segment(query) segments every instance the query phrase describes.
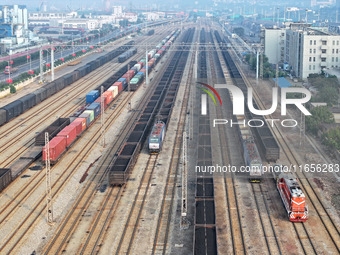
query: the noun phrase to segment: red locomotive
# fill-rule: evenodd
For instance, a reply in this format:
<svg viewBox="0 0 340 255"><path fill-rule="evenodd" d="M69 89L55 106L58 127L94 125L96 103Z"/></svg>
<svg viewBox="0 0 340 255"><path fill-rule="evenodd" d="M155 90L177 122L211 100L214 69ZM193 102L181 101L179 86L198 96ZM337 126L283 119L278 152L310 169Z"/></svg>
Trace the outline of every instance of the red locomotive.
<svg viewBox="0 0 340 255"><path fill-rule="evenodd" d="M305 222L308 217L308 208L305 202L305 196L296 178L293 174L289 173L281 173L277 179L277 187L284 205L288 213L289 220L293 222Z"/></svg>

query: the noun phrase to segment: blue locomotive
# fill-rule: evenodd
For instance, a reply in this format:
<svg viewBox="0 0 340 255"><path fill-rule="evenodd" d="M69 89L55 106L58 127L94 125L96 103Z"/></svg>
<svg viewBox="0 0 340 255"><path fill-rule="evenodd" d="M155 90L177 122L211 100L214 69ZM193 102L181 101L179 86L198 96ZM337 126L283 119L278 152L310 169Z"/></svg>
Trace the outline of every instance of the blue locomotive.
<svg viewBox="0 0 340 255"><path fill-rule="evenodd" d="M165 133L165 123L161 121L157 121L154 125L151 132L149 139L149 150L150 154L157 154L160 152L162 145Z"/></svg>

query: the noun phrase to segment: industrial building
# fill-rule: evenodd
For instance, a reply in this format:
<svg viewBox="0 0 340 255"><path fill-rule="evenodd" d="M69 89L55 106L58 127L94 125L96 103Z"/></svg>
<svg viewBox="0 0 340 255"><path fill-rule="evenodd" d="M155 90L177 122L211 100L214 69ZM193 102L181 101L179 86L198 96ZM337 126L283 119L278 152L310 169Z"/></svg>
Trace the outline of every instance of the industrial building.
<svg viewBox="0 0 340 255"><path fill-rule="evenodd" d="M0 5L0 42L5 45L14 45L19 44L17 45L28 43L29 36L28 25L28 16L27 9L25 5Z"/></svg>

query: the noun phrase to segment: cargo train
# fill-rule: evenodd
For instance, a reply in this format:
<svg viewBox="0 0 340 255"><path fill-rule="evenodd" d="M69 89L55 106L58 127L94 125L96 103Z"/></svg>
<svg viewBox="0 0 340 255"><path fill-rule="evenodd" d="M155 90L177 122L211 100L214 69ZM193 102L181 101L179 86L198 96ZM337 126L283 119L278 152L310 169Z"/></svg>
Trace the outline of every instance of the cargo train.
<svg viewBox="0 0 340 255"><path fill-rule="evenodd" d="M49 148L50 160L52 164L55 164L60 158L72 145L76 140L89 126L93 124L95 119L100 116L102 99L105 108L125 89L127 88L128 83L128 79L121 77L128 73L134 73L134 71L128 70L128 66L134 66L139 63L139 68L142 68L143 59L138 62L132 61L123 67L94 90L89 92L86 96L86 104L76 111L73 115L68 118L60 118L46 128L36 136L35 146L30 150L34 151L34 156L24 157L19 158L18 163L18 167L13 174L13 169L5 169L0 171L0 191L3 189L16 177L34 161L43 155L43 160L46 160L46 148L44 147L45 143L45 132L49 132ZM101 98L99 95L102 85L106 89Z"/></svg>
<svg viewBox="0 0 340 255"><path fill-rule="evenodd" d="M188 54L188 51L176 51L156 88L143 111L141 113L133 129L128 136L126 142L114 162L109 172L109 181L110 185L124 185L127 181L136 161L140 151L150 131L151 127L154 122L154 118L157 112L158 119L167 125L172 109L172 108L181 79L178 75L183 72ZM193 38L194 29L188 29L183 37L183 42L187 43L191 43ZM177 31L168 38L163 43L169 41L173 42L179 36L179 31ZM171 78L174 74L173 69L177 66L176 78L172 80ZM170 42L166 47L166 48L170 46ZM162 105L159 104L163 101Z"/></svg>
<svg viewBox="0 0 340 255"><path fill-rule="evenodd" d="M263 127L252 127L253 132L255 140L258 145L259 151L268 162L276 162L280 157L280 148L277 142L263 117L264 116L258 116L251 113L246 104L245 107L249 115L247 118L250 119L258 119L263 121ZM247 97L248 89L238 69L228 51L226 46L224 46L227 42L221 38L219 32L215 30L214 34L220 46L224 60L229 70L231 77L236 85L241 89L246 99ZM254 108L259 109L255 102L253 102Z"/></svg>
<svg viewBox="0 0 340 255"><path fill-rule="evenodd" d="M289 220L293 222L305 222L308 217L308 208L306 202L305 196L298 182L298 179L291 173L282 173L277 176L276 185L283 203L288 215Z"/></svg>
<svg viewBox="0 0 340 255"><path fill-rule="evenodd" d="M165 134L165 123L161 121L157 121L154 125L151 132L148 143L148 146L150 154L158 154L161 150Z"/></svg>
<svg viewBox="0 0 340 255"><path fill-rule="evenodd" d="M12 119L16 117L48 98L52 96L63 89L86 75L101 66L110 61L114 58L118 56L124 51L134 45L134 41L130 41L123 46L122 46L112 51L105 55L98 58L79 68L74 71L59 78L51 82L31 93L20 98L19 99L0 108L0 126L8 122Z"/></svg>

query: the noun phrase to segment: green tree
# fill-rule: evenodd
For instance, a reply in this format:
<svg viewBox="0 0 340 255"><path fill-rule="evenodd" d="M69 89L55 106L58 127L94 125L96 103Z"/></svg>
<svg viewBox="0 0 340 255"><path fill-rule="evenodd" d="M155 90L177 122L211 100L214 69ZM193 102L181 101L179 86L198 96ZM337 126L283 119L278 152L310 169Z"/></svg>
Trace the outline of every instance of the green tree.
<svg viewBox="0 0 340 255"><path fill-rule="evenodd" d="M310 111L312 115L306 117L306 123L307 131L308 131L316 135L317 135L317 133L320 129L320 125L323 123L335 123L333 115L328 108L328 107L323 106L319 106L314 108Z"/></svg>
<svg viewBox="0 0 340 255"><path fill-rule="evenodd" d="M235 33L239 36L242 37L244 34L244 28L240 27L237 27L233 29L233 33Z"/></svg>
<svg viewBox="0 0 340 255"><path fill-rule="evenodd" d="M16 93L16 89L15 86L11 85L10 88L10 93L12 94Z"/></svg>
<svg viewBox="0 0 340 255"><path fill-rule="evenodd" d="M324 134L322 138L323 143L327 146L332 149L340 150L340 128L338 127L331 129Z"/></svg>

